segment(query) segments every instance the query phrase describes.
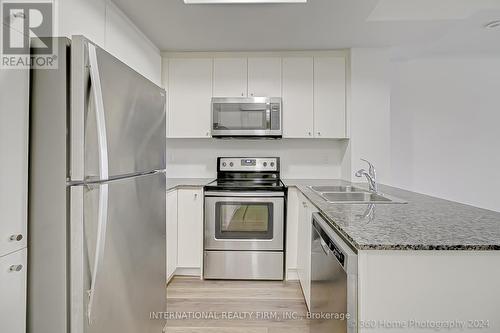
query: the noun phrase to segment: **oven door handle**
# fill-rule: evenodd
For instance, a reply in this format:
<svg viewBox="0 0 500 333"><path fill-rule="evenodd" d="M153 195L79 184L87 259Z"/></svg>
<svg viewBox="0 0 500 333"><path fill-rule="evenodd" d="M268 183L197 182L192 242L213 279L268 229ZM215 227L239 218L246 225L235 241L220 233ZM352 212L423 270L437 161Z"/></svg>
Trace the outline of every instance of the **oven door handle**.
<svg viewBox="0 0 500 333"><path fill-rule="evenodd" d="M229 197L284 197L284 192L280 191L272 192L273 191L265 192L236 192L230 191L226 192L220 191L209 191L204 193L205 197L222 197L226 198Z"/></svg>

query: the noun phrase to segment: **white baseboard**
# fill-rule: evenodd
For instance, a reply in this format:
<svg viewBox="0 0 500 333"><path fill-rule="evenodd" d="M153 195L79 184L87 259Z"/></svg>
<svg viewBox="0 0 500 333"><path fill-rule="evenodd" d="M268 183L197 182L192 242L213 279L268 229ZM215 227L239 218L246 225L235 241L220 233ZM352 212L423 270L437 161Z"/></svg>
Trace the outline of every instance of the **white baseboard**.
<svg viewBox="0 0 500 333"><path fill-rule="evenodd" d="M172 279L175 275L175 272L171 272L173 273L168 276L167 277L167 285L169 284Z"/></svg>
<svg viewBox="0 0 500 333"><path fill-rule="evenodd" d="M299 280L298 273L297 274L297 269L288 269L286 273L286 281L295 281Z"/></svg>
<svg viewBox="0 0 500 333"><path fill-rule="evenodd" d="M185 267L177 267L174 273L167 277L167 283L175 276L190 276L201 277L201 268ZM288 269L286 273L286 281L297 281L299 280L297 270L295 269Z"/></svg>
<svg viewBox="0 0 500 333"><path fill-rule="evenodd" d="M185 267L177 267L174 274L172 275L177 276L192 276L201 277L201 268Z"/></svg>

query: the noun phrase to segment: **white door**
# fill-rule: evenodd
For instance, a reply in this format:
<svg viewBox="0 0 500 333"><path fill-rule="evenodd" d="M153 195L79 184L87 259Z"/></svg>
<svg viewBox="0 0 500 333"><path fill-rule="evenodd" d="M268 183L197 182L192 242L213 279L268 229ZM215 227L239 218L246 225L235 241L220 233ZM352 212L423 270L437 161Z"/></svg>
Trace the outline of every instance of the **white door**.
<svg viewBox="0 0 500 333"><path fill-rule="evenodd" d="M346 133L346 68L345 57L314 57L314 136L318 138L346 138Z"/></svg>
<svg viewBox="0 0 500 333"><path fill-rule="evenodd" d="M26 283L27 261L27 249L23 249L0 258L0 322L2 332L17 333L26 333ZM50 300L48 300L47 305L50 306Z"/></svg>
<svg viewBox="0 0 500 333"><path fill-rule="evenodd" d="M168 71L169 77L168 110L169 116L168 129L169 137L176 138L195 138L210 137L210 111L212 92L212 59L204 58L173 58L169 60L169 67Z"/></svg>
<svg viewBox="0 0 500 333"><path fill-rule="evenodd" d="M178 243L178 226L177 222L178 216L177 203L177 190L173 190L168 192L166 198L166 210L167 208L166 217L166 229L167 253L166 257L167 271L167 282L173 275L177 267Z"/></svg>
<svg viewBox="0 0 500 333"><path fill-rule="evenodd" d="M252 57L248 59L248 97L281 97L281 57Z"/></svg>
<svg viewBox="0 0 500 333"><path fill-rule="evenodd" d="M0 166L0 256L19 250L27 246L27 229L28 153L29 93L29 70L18 69L14 70L0 69L0 117L0 156L2 156Z"/></svg>
<svg viewBox="0 0 500 333"><path fill-rule="evenodd" d="M288 57L282 59L283 77L283 88L282 92L283 102L283 137L292 138L313 138L313 132L313 57Z"/></svg>
<svg viewBox="0 0 500 333"><path fill-rule="evenodd" d="M181 268L194 268L201 269L203 249L203 189L178 189L178 253L177 266Z"/></svg>
<svg viewBox="0 0 500 333"><path fill-rule="evenodd" d="M213 97L247 97L247 58L214 58L214 80Z"/></svg>

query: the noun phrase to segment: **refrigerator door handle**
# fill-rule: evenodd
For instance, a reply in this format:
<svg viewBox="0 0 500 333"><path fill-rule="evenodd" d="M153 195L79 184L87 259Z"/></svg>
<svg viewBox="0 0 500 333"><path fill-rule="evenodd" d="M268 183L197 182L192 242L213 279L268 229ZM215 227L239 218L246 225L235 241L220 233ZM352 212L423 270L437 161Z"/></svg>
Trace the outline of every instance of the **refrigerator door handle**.
<svg viewBox="0 0 500 333"><path fill-rule="evenodd" d="M106 180L109 178L108 163L108 156L104 107L99 71L98 67L96 47L92 44L88 42L90 68L91 88L95 103L95 107L97 128L99 156L99 176L101 180ZM95 296L96 284L101 263L103 259L105 247L107 223L108 213L107 215L108 205L108 184L102 184L99 188L98 222L95 253L92 273L92 277L90 289L88 293L89 298L87 308L87 317L90 325L92 322L92 308Z"/></svg>
<svg viewBox="0 0 500 333"><path fill-rule="evenodd" d="M106 126L103 97L100 77L98 65L96 48L92 43L88 43L90 70L91 86L91 90L94 97L97 129L99 157L99 176L100 180L107 180L109 176L108 163L108 150L106 132L107 134Z"/></svg>
<svg viewBox="0 0 500 333"><path fill-rule="evenodd" d="M101 263L103 259L105 246L107 223L108 199L108 184L102 184L99 189L98 223L97 232L95 253L93 266L91 283L90 290L88 290L88 296L89 298L87 308L87 316L89 324L92 324L92 308L94 301L96 284Z"/></svg>

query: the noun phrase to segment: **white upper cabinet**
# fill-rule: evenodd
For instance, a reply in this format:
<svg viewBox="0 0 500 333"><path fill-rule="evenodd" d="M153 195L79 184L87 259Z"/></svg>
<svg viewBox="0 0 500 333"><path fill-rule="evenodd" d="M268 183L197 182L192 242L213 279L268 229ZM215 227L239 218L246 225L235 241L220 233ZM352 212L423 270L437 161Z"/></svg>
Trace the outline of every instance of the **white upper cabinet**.
<svg viewBox="0 0 500 333"><path fill-rule="evenodd" d="M101 47L156 84L160 85L160 78L161 56L160 51L137 27L113 1L105 0L64 0L62 1L49 1L58 6L58 30L54 35L70 37L74 35L83 35Z"/></svg>
<svg viewBox="0 0 500 333"><path fill-rule="evenodd" d="M210 111L212 92L212 77L213 63L211 58L173 58L168 60L168 112L169 116L168 120L168 137L173 137L184 138L188 137L193 138L210 137Z"/></svg>
<svg viewBox="0 0 500 333"><path fill-rule="evenodd" d="M313 137L314 130L313 115L313 57L286 57L282 59L283 81L282 80L283 89L282 93L283 103L283 136L289 138L308 138Z"/></svg>
<svg viewBox="0 0 500 333"><path fill-rule="evenodd" d="M270 53L244 57L241 53L227 54L204 59L205 54L191 55L182 55L176 54L174 58L163 59L163 79L168 98L168 124L167 137L178 138L197 138L210 137L211 97L282 97L283 107L283 138L316 138L335 139L346 138L347 133L346 122L346 55L341 52L308 52L292 53Z"/></svg>
<svg viewBox="0 0 500 333"><path fill-rule="evenodd" d="M314 136L317 138L346 138L346 65L344 57L314 57Z"/></svg>
<svg viewBox="0 0 500 333"><path fill-rule="evenodd" d="M247 97L247 58L214 58L214 80L213 97Z"/></svg>
<svg viewBox="0 0 500 333"><path fill-rule="evenodd" d="M281 57L252 57L248 59L248 97L281 97Z"/></svg>

